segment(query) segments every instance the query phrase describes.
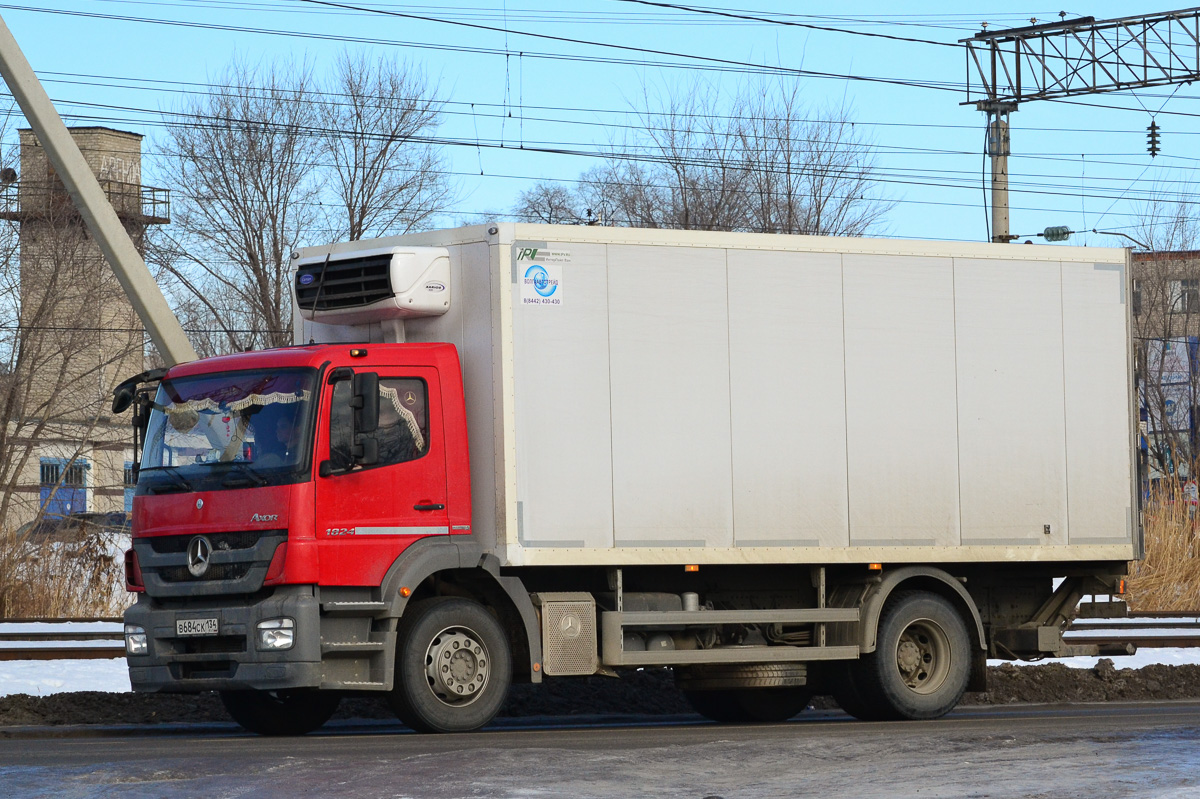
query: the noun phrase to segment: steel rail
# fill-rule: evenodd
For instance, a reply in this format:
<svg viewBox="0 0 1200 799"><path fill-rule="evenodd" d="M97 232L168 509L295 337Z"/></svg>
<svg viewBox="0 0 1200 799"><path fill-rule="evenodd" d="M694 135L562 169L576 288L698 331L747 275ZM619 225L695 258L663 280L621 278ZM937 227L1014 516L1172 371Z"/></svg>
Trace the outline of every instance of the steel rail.
<svg viewBox="0 0 1200 799"><path fill-rule="evenodd" d="M125 657L124 645L87 645L88 642L114 642L122 640L121 630L39 631L5 631L5 625L28 624L105 623L120 624L123 620L117 617L79 617L55 619L25 617L0 620L0 661L72 659L111 659ZM1093 644L1103 647L1112 647L1130 643L1139 648L1200 648L1200 611L1149 611L1136 613L1119 619L1099 618L1076 619L1064 633L1064 641L1075 644ZM44 646L48 641L82 645ZM1151 630L1163 630L1164 635L1147 635ZM1089 631L1104 632L1100 635L1083 634Z"/></svg>

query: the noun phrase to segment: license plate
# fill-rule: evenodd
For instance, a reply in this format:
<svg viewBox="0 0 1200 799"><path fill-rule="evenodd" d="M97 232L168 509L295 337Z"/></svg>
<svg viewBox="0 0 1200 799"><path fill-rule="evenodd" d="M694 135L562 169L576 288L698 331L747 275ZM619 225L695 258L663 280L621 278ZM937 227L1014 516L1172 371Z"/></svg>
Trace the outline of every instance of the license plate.
<svg viewBox="0 0 1200 799"><path fill-rule="evenodd" d="M204 619L177 619L176 624L176 631L178 636L196 636L217 635L219 632L218 618L206 618Z"/></svg>

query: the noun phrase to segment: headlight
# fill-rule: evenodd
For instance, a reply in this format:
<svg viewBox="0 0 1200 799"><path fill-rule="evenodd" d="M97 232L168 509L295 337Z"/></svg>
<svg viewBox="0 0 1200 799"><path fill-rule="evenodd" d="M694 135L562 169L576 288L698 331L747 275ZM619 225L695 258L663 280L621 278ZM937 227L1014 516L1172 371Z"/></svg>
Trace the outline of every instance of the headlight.
<svg viewBox="0 0 1200 799"><path fill-rule="evenodd" d="M124 630L125 646L127 654L132 656L148 654L148 640L146 632L142 627L134 625L125 625Z"/></svg>
<svg viewBox="0 0 1200 799"><path fill-rule="evenodd" d="M295 629L294 619L288 618L279 618L262 621L257 624L257 645L259 649L272 650L284 650L289 649L294 645Z"/></svg>

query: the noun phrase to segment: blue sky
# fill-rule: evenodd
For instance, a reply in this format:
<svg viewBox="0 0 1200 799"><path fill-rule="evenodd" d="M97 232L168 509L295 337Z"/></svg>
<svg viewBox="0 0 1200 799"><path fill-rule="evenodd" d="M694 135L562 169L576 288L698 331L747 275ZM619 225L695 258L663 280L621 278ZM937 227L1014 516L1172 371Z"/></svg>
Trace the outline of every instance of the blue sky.
<svg viewBox="0 0 1200 799"><path fill-rule="evenodd" d="M175 108L184 93L217 79L234 54L253 59L307 58L322 72L343 48L393 53L419 64L438 81L449 105L440 131L461 191L443 225L509 211L518 192L541 179L570 181L597 162L592 154L631 122L627 112L644 87L659 93L702 75L724 94L734 92L749 79L741 64L851 76L896 79L945 87L925 88L845 78L801 77L803 93L815 116L843 104L879 150L880 190L895 202L882 232L904 238L985 239L983 115L964 102L965 59L962 49L779 24L789 22L950 43L974 34L985 19L993 29L1057 20L1059 11L1102 19L1171 10L1154 4L1100 2L1085 7L1008 9L1000 4L928 2L918 4L769 2L686 4L771 18L774 23L738 20L613 0L578 2L452 0L446 5L364 0L353 10L291 0L33 0L0 4L0 12L69 124L105 124L146 134L146 183L154 182L153 156L163 145L159 110ZM1130 231L1149 193L1187 190L1198 162L1200 85L1086 98L1098 107L1048 102L1027 102L1012 118L1012 231L1030 235L1050 225ZM1164 153L1152 160L1144 148L1150 115L1142 106L1159 113ZM1089 235L1071 243L1120 244L1120 240ZM579 154L550 154L532 148L568 150Z"/></svg>

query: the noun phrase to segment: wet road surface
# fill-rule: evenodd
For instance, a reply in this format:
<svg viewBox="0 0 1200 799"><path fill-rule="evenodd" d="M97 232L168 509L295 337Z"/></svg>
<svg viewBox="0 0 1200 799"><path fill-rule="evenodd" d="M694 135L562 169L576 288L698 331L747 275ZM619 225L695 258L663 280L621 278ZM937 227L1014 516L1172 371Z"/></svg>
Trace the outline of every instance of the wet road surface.
<svg viewBox="0 0 1200 799"><path fill-rule="evenodd" d="M398 797L572 798L757 799L769 797L1044 797L1056 799L1136 796L1140 799L1200 797L1200 702L965 708L935 722L862 723L837 712L810 712L784 725L721 726L689 717L589 724L548 719L544 724L501 725L469 735L421 736L392 723L337 724L303 738L265 739L222 725L92 730L81 736L47 737L39 731L0 731L0 794L11 797Z"/></svg>

